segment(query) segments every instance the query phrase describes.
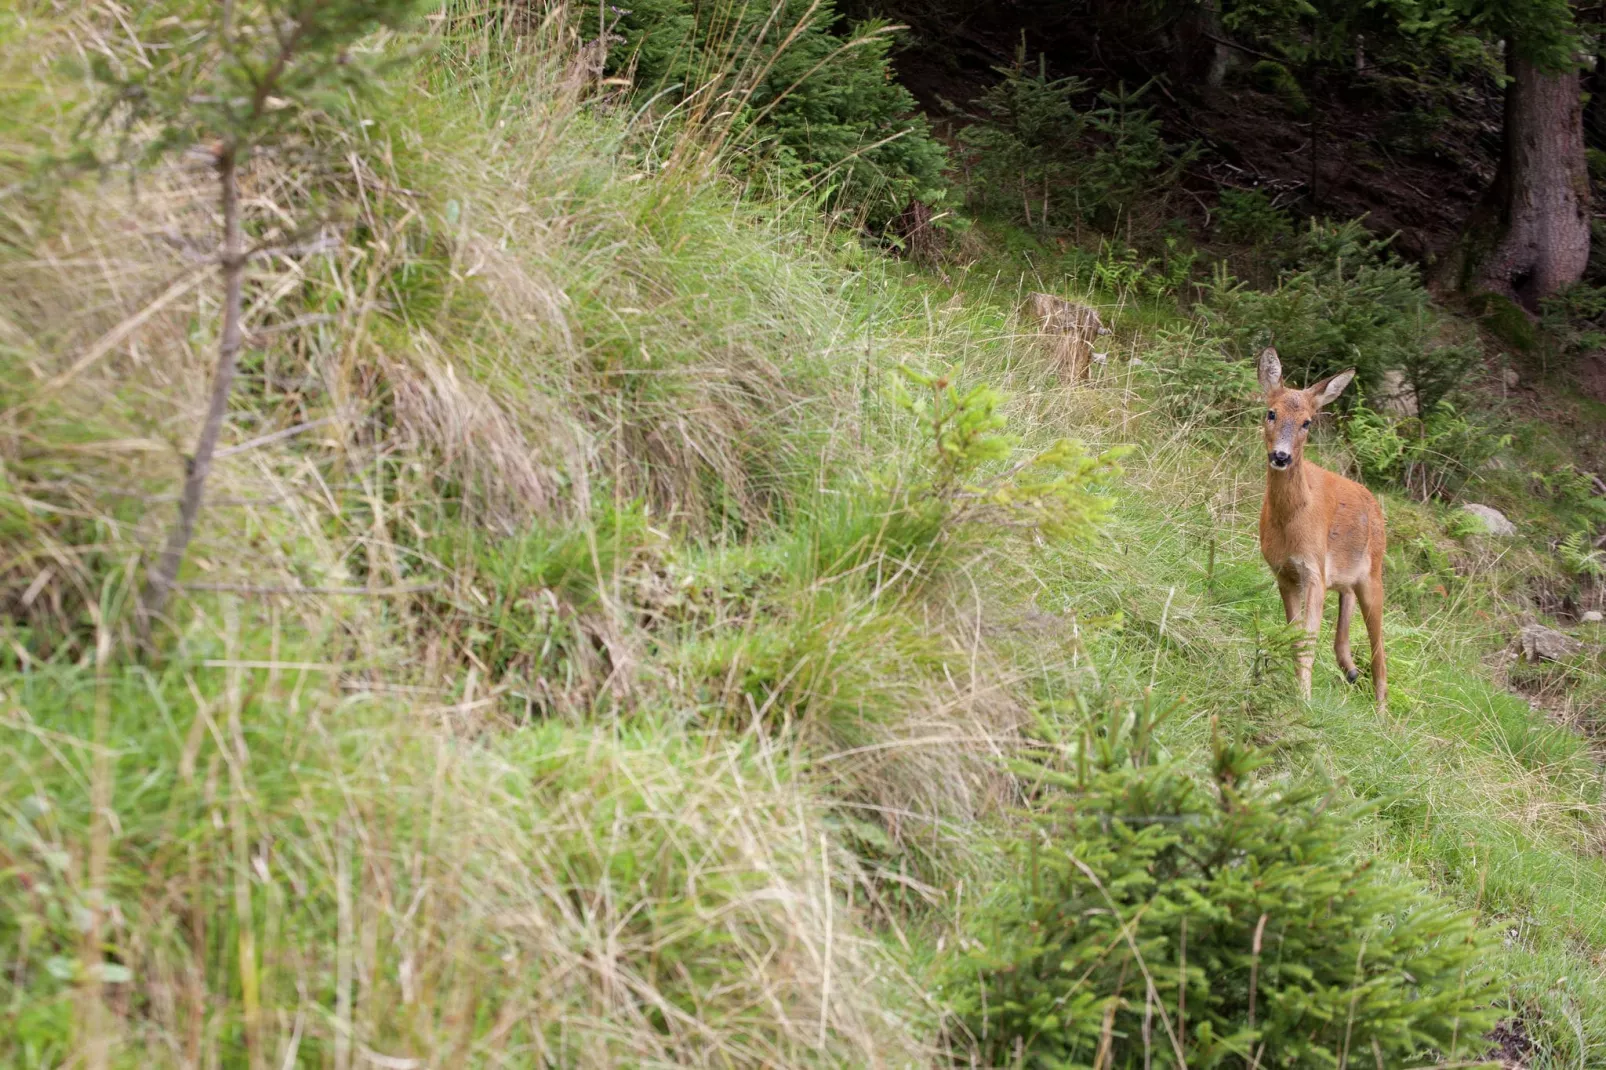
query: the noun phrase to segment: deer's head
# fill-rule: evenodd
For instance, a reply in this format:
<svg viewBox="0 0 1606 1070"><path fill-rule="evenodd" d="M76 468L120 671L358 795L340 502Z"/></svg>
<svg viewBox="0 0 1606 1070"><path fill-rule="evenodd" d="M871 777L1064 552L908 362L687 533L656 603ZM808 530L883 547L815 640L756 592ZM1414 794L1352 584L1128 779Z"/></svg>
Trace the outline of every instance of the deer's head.
<svg viewBox="0 0 1606 1070"><path fill-rule="evenodd" d="M1336 399L1354 378L1355 370L1350 369L1324 379L1302 390L1284 385L1279 357L1274 348L1267 348L1260 355L1258 365L1259 384L1265 395L1267 411L1263 422L1268 461L1271 468L1281 472L1300 462L1312 423L1322 407Z"/></svg>

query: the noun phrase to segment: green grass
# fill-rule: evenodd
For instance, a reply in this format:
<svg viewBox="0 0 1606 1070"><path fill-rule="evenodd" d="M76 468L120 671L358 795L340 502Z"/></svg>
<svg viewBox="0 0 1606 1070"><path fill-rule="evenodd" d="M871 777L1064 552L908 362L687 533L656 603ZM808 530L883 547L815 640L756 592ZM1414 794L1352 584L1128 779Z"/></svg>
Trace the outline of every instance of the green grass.
<svg viewBox="0 0 1606 1070"><path fill-rule="evenodd" d="M1363 837L1386 867L1418 877L1504 937L1498 969L1545 1066L1590 1065L1606 1048L1606 900L1601 767L1587 740L1506 689L1496 655L1514 627L1514 593L1555 567L1538 539L1504 551L1451 536L1449 510L1389 495L1391 709L1341 682L1322 643L1311 704L1294 700L1278 603L1254 541L1261 474L1254 434L1221 405L1176 407L1156 374L1194 358L1201 339L1173 301L1088 291L1090 254L1053 252L1022 232L971 234L977 262L940 280L887 261L794 202L765 199L701 168L664 166L675 133L579 78L558 42L475 37L457 9L440 49L404 64L384 105L316 128L342 150L307 165L261 164L253 223L324 202L346 223L338 251L254 266L259 335L224 444L325 421L221 460L162 656L137 658L126 613L135 563L171 517L130 492L172 493L206 387L217 305L205 286L181 295L46 400L39 386L164 291L179 260L162 228L206 229L211 192L177 167L149 176L147 200L116 198L88 179L14 200L0 224L0 364L31 417L0 433L0 599L0 1060L26 1065L355 1065L368 1056L443 1065L941 1066L952 1024L932 990L965 933L965 910L1000 881L1022 791L998 760L1020 745L1033 712L1072 696L1099 710L1153 691L1186 699L1164 742L1203 761L1213 717L1269 750L1279 777L1331 777L1374 808ZM899 363L1000 387L1019 459L1065 435L1098 449L1131 442L1113 514L1090 543L1039 540L1001 526L954 529L887 505L931 466L929 436L885 389ZM59 68L34 62L83 31L39 17L4 28L9 80L41 87L26 111L0 112L0 167L28 156L85 90ZM1037 288L1092 298L1116 329L1091 385L1062 384L1012 313ZM1580 708L1599 692L1599 662L1583 658L1539 681Z"/></svg>

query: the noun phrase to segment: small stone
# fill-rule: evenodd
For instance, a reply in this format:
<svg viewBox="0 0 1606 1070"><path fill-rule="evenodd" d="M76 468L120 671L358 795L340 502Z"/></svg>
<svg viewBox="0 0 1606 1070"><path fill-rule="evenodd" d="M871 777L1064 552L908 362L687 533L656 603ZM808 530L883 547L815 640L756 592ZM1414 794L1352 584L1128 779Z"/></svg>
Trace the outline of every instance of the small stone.
<svg viewBox="0 0 1606 1070"><path fill-rule="evenodd" d="M1591 624L1600 624L1606 619L1601 611L1595 610L1591 610L1583 613L1580 618L1581 622Z"/></svg>
<svg viewBox="0 0 1606 1070"><path fill-rule="evenodd" d="M1505 385L1508 389L1513 389L1519 386L1521 380L1519 374L1515 369L1509 368L1505 368L1502 373L1502 377Z"/></svg>
<svg viewBox="0 0 1606 1070"><path fill-rule="evenodd" d="M1133 366L1140 366L1144 363L1140 358L1132 357L1129 363Z"/></svg>
<svg viewBox="0 0 1606 1070"><path fill-rule="evenodd" d="M1481 523L1486 533L1499 536L1513 536L1517 534L1515 526L1499 511L1483 504L1469 503L1462 506L1462 511L1476 517Z"/></svg>
<svg viewBox="0 0 1606 1070"><path fill-rule="evenodd" d="M1537 624L1530 624L1522 626L1518 638L1525 659L1530 662L1543 661L1561 661L1575 653L1582 647L1582 642L1565 634Z"/></svg>
<svg viewBox="0 0 1606 1070"><path fill-rule="evenodd" d="M1108 362L1108 352L1093 352L1092 357L1093 363L1102 365Z"/></svg>

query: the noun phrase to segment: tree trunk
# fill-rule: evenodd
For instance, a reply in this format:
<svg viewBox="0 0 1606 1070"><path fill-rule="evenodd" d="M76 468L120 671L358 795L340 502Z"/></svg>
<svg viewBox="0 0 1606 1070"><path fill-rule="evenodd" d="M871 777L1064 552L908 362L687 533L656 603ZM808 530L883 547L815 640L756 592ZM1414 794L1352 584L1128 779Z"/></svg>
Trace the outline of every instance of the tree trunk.
<svg viewBox="0 0 1606 1070"><path fill-rule="evenodd" d="M163 612L193 533L228 404L242 340L242 279L245 260L240 223L236 149L232 146L221 149L216 166L220 184L224 229L224 242L221 264L225 293L219 357L206 416L193 457L188 459L179 515L163 551L149 577L140 604L140 629L147 634L155 618Z"/></svg>
<svg viewBox="0 0 1606 1070"><path fill-rule="evenodd" d="M1234 51L1228 43L1220 12L1220 0L1196 0L1196 5L1189 8L1177 21L1173 45L1172 74L1183 87L1202 87L1207 91L1220 90L1235 58Z"/></svg>
<svg viewBox="0 0 1606 1070"><path fill-rule="evenodd" d="M1511 297L1531 311L1537 311L1541 299L1582 278L1589 255L1589 187L1583 128L1580 72L1575 68L1560 72L1546 71L1508 42L1508 69L1511 79L1506 90L1504 124L1505 150L1501 166L1498 239L1480 271L1480 287Z"/></svg>

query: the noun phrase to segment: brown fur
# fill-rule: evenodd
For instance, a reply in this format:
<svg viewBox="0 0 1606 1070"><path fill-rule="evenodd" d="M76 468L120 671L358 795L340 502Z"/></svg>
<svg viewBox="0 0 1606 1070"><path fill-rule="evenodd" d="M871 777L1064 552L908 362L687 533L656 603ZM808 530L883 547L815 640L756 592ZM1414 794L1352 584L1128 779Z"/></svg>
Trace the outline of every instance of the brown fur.
<svg viewBox="0 0 1606 1070"><path fill-rule="evenodd" d="M1074 383L1086 378L1090 371L1094 340L1101 334L1107 333L1096 310L1049 294L1033 292L1027 296L1027 315L1036 322L1038 331L1065 378Z"/></svg>
<svg viewBox="0 0 1606 1070"><path fill-rule="evenodd" d="M1280 588L1287 621L1302 620L1310 639L1295 657L1301 695L1309 700L1315 643L1320 631L1325 595L1330 588L1340 592L1340 604L1334 647L1339 666L1352 683L1358 674L1349 649L1349 626L1358 604L1370 639L1372 686L1379 711L1386 708L1387 686L1382 624L1385 533L1383 512L1374 496L1363 486L1303 460L1310 425L1323 405L1335 399L1353 377L1353 368L1300 391L1282 384L1280 363L1274 350L1267 349L1260 356L1260 381L1271 418L1262 418L1268 457L1266 493L1260 518L1261 551ZM1290 459L1280 471L1271 460L1280 451Z"/></svg>

